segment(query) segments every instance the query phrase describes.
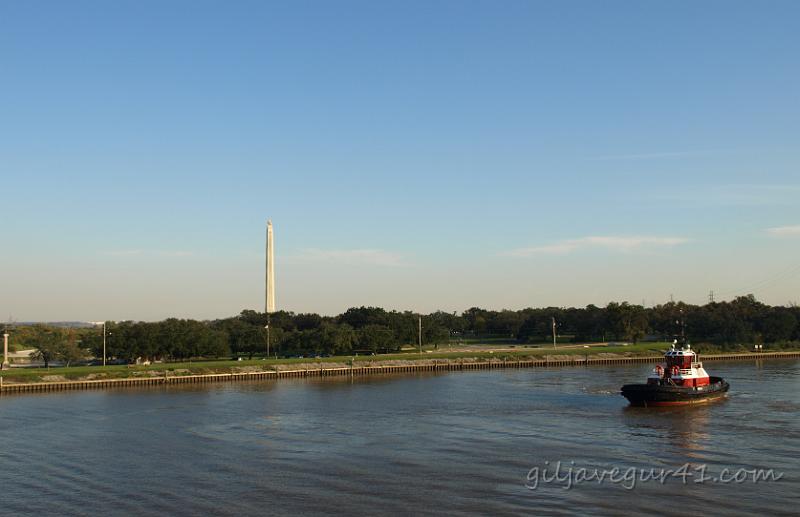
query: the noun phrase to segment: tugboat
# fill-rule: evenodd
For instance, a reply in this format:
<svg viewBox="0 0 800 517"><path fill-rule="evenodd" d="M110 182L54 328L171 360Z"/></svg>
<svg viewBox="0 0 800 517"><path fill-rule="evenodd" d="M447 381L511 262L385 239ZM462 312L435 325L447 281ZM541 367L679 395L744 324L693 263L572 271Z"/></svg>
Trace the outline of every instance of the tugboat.
<svg viewBox="0 0 800 517"><path fill-rule="evenodd" d="M664 354L665 363L656 365L645 384L626 384L621 389L621 394L634 406L663 406L684 405L708 402L723 397L729 389L729 383L720 377L709 376L698 359L698 356L684 340L681 344L676 338L670 349Z"/></svg>

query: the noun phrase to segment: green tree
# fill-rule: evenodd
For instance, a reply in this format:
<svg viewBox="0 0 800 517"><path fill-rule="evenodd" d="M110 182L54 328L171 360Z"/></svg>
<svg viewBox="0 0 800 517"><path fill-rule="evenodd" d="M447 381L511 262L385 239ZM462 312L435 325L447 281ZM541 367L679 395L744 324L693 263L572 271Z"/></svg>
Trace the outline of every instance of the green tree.
<svg viewBox="0 0 800 517"><path fill-rule="evenodd" d="M368 324L356 331L357 338L356 345L359 351L367 351L375 353L386 352L395 348L395 336L391 329L384 325Z"/></svg>
<svg viewBox="0 0 800 517"><path fill-rule="evenodd" d="M383 308L369 307L351 308L337 318L337 321L348 325L355 329L359 329L367 325L371 325L386 326L389 322L389 318L387 313Z"/></svg>
<svg viewBox="0 0 800 517"><path fill-rule="evenodd" d="M86 358L86 350L80 346L76 340L66 339L61 342L57 349L56 357L59 361L63 362L65 366L69 367L72 363Z"/></svg>
<svg viewBox="0 0 800 517"><path fill-rule="evenodd" d="M31 353L31 358L35 360L44 361L45 368L49 368L50 363L58 357L59 350L61 349L65 339L63 332L59 329L45 327L41 326L36 329L36 337L32 344L36 350Z"/></svg>
<svg viewBox="0 0 800 517"><path fill-rule="evenodd" d="M798 324L797 320L793 313L787 308L771 308L765 316L761 320L759 327L764 337L765 341L771 343L790 340L794 334Z"/></svg>
<svg viewBox="0 0 800 517"><path fill-rule="evenodd" d="M645 335L648 328L648 321L647 314L643 307L636 305L631 305L627 302L620 303L612 302L606 307L607 321L609 329L616 339L623 339L632 341L635 343Z"/></svg>

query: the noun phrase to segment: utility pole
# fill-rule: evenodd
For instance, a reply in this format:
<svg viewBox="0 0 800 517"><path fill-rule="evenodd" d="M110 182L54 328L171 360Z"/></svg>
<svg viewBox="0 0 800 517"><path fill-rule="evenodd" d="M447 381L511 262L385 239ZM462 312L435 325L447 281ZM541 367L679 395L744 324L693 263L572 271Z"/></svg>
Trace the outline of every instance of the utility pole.
<svg viewBox="0 0 800 517"><path fill-rule="evenodd" d="M557 336L556 329L557 325L555 317L552 317L552 323L553 343L554 349L557 348L556 344L557 340Z"/></svg>
<svg viewBox="0 0 800 517"><path fill-rule="evenodd" d="M715 301L715 294L713 290L712 289L709 293L709 303L714 303Z"/></svg>
<svg viewBox="0 0 800 517"><path fill-rule="evenodd" d="M105 366L107 365L107 351L106 353L107 345L107 331L106 322L105 320L101 322L99 321L95 321L89 322L96 326L102 325L102 345L103 343L102 352L102 365Z"/></svg>

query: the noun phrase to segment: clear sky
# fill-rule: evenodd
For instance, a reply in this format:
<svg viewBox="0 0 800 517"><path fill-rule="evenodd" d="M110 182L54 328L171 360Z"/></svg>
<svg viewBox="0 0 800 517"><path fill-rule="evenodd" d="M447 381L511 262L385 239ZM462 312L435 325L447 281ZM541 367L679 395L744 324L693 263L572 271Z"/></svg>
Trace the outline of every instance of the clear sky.
<svg viewBox="0 0 800 517"><path fill-rule="evenodd" d="M612 300L651 304L674 298L702 304L713 288L719 300L750 292L769 304L800 302L800 2L792 1L370 1L3 1L0 6L0 319L33 320L161 319L169 316L209 318L233 315L245 308L263 309L265 221L275 222L278 308L334 314L357 304L424 311L604 304Z"/></svg>

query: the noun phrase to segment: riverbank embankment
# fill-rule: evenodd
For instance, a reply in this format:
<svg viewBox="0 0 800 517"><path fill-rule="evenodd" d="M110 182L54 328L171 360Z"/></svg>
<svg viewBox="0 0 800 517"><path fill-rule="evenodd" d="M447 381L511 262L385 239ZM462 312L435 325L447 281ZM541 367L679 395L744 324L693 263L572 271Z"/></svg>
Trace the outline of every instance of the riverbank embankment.
<svg viewBox="0 0 800 517"><path fill-rule="evenodd" d="M362 376L388 374L465 371L491 369L569 367L589 367L593 366L653 363L661 361L663 356L608 356L601 357L585 355L557 355L531 358L493 359L477 360L473 358L418 360L375 360L367 364L321 363L304 363L289 365L275 365L266 369L246 367L221 373L193 374L189 371L167 370L152 372L146 376L118 378L93 378L78 380L44 380L37 382L6 382L0 375L0 394L9 394L54 391L98 389L186 384L191 384L316 377ZM701 358L705 361L732 360L756 360L800 358L800 351L784 352L706 354Z"/></svg>

